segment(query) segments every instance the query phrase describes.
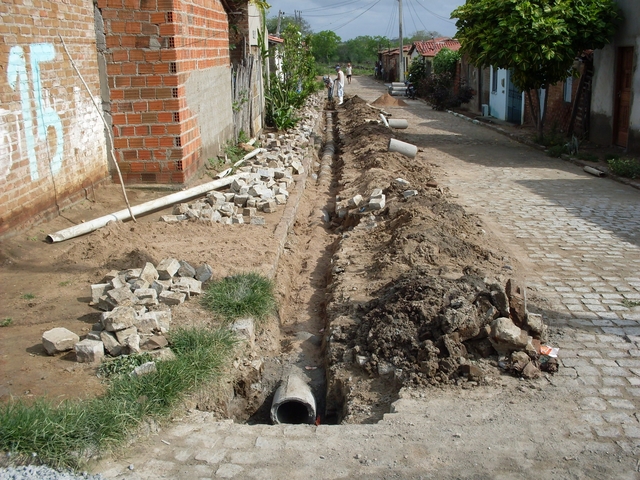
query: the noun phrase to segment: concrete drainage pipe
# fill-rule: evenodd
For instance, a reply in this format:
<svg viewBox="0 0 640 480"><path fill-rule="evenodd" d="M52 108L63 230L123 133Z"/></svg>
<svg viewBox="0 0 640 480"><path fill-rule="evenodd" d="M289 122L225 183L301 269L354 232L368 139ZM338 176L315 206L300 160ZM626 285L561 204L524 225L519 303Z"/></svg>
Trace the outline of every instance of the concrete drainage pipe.
<svg viewBox="0 0 640 480"><path fill-rule="evenodd" d="M292 374L283 381L277 390L275 394L271 409L271 419L273 424L314 424L316 417L316 406L315 399L308 384L298 375Z"/></svg>

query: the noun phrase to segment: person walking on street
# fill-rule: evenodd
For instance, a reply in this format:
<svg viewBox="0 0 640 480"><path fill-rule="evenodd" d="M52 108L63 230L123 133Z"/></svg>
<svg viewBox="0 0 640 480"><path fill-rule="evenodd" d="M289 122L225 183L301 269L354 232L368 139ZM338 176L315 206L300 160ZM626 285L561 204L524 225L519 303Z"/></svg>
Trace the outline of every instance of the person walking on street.
<svg viewBox="0 0 640 480"><path fill-rule="evenodd" d="M334 92L338 98L338 105L343 104L344 88L344 82L345 78L344 73L339 65L336 66L337 77L335 81L335 85Z"/></svg>
<svg viewBox="0 0 640 480"><path fill-rule="evenodd" d="M348 63L346 69L346 76L348 84L351 84L352 70L352 68L351 63Z"/></svg>

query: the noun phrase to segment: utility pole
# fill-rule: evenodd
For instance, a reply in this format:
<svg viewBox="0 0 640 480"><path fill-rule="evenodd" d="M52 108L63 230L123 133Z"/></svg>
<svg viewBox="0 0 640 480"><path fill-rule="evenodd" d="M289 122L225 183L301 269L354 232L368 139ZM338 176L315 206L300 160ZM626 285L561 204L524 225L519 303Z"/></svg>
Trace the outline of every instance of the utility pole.
<svg viewBox="0 0 640 480"><path fill-rule="evenodd" d="M284 12L280 10L279 10L278 14L278 18L276 34L275 35L279 37L280 36L281 22L282 17L284 14Z"/></svg>
<svg viewBox="0 0 640 480"><path fill-rule="evenodd" d="M404 64L403 41L403 19L402 4L402 0L398 0L399 2L399 42L400 46L399 57L399 70L398 68L399 76L399 81L404 83Z"/></svg>

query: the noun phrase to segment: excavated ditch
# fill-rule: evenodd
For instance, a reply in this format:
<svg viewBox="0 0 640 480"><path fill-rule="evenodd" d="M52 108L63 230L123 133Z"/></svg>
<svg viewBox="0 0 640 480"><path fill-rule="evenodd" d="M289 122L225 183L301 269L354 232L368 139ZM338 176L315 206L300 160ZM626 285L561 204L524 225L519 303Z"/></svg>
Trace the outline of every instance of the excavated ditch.
<svg viewBox="0 0 640 480"><path fill-rule="evenodd" d="M280 380L293 373L307 381L317 402L317 423L368 423L380 420L403 387L447 386L451 388L472 388L478 385L489 385L505 373L535 377L541 370L554 371L554 362L538 353L547 331L540 317L527 311L525 288L517 279L514 264L482 228L480 220L453 202L447 190L440 187L424 154L412 159L388 150L389 139L403 136L378 122L380 110L353 96L336 114L328 113L325 123L326 131L297 221L289 237L287 254L276 278L283 289L284 306L280 313L281 353L266 363L262 387L273 393ZM268 424L272 393L248 421ZM310 277L307 285L296 284L307 271ZM501 330L506 324L514 335L510 336Z"/></svg>

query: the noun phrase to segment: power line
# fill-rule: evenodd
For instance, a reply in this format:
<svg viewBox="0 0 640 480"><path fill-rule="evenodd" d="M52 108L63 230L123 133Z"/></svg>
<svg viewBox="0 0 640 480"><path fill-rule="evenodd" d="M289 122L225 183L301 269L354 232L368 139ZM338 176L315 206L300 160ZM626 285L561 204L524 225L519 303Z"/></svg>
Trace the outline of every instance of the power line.
<svg viewBox="0 0 640 480"><path fill-rule="evenodd" d="M305 9L305 12L309 12L322 11L332 9L335 7L349 5L354 3L358 3L362 0L349 0L347 1L341 2L320 7Z"/></svg>
<svg viewBox="0 0 640 480"><path fill-rule="evenodd" d="M428 30L428 29L422 21L421 17L418 14L415 8L415 5L410 1L408 1L409 8L413 9L414 15L416 16L423 27L425 32L429 31Z"/></svg>
<svg viewBox="0 0 640 480"><path fill-rule="evenodd" d="M451 20L436 13L430 10L426 7L420 3L420 0L415 0L418 4L428 12L437 18L438 18L449 23L453 24L456 22L451 21Z"/></svg>
<svg viewBox="0 0 640 480"><path fill-rule="evenodd" d="M355 17L340 26L333 29L334 32L338 30L351 23L364 14L370 10L379 3L380 3L381 0L377 0L376 2L371 5L371 6ZM331 25L333 24L328 24Z"/></svg>

